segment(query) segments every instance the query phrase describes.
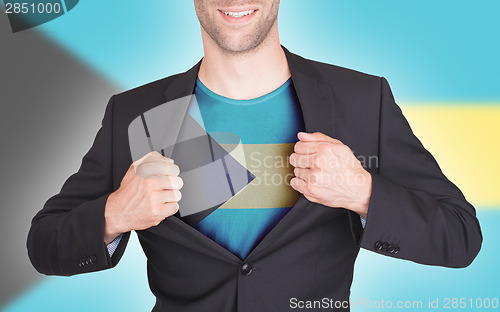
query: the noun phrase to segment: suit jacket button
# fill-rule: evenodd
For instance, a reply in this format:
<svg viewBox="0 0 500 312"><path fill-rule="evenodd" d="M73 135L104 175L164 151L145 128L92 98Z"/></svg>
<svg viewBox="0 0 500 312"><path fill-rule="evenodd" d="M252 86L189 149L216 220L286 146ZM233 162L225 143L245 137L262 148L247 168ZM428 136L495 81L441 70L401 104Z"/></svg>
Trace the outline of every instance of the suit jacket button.
<svg viewBox="0 0 500 312"><path fill-rule="evenodd" d="M397 254L398 253L400 249L399 245L394 245L393 248L393 254Z"/></svg>
<svg viewBox="0 0 500 312"><path fill-rule="evenodd" d="M381 250L385 252L385 250L386 252L389 245L387 242L384 242L381 247Z"/></svg>
<svg viewBox="0 0 500 312"><path fill-rule="evenodd" d="M91 265L95 265L97 261L96 257L95 256L91 256L89 259L89 261Z"/></svg>
<svg viewBox="0 0 500 312"><path fill-rule="evenodd" d="M381 241L377 241L374 245L375 250L381 250L382 246L382 242Z"/></svg>
<svg viewBox="0 0 500 312"><path fill-rule="evenodd" d="M248 263L244 263L240 268L240 270L241 274L246 276L250 275L253 270L253 269L252 265Z"/></svg>
<svg viewBox="0 0 500 312"><path fill-rule="evenodd" d="M393 254L394 250L394 246L391 244L390 243L387 247L387 252L390 252L388 253Z"/></svg>

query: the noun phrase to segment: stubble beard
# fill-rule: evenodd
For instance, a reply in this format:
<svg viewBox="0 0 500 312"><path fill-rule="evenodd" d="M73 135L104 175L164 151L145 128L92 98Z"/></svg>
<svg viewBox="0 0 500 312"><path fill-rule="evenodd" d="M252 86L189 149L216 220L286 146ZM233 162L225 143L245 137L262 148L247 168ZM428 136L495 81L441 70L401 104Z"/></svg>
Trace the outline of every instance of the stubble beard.
<svg viewBox="0 0 500 312"><path fill-rule="evenodd" d="M199 14L198 17L200 24L203 29L211 38L222 51L228 54L246 54L257 50L269 36L274 25L277 19L277 10L273 7L272 14L266 18L263 22L256 24L254 28L249 34L235 42L234 42L229 38L224 35L216 25L215 19L212 19L209 15ZM207 12L205 8L200 12ZM272 5L276 7L276 3Z"/></svg>

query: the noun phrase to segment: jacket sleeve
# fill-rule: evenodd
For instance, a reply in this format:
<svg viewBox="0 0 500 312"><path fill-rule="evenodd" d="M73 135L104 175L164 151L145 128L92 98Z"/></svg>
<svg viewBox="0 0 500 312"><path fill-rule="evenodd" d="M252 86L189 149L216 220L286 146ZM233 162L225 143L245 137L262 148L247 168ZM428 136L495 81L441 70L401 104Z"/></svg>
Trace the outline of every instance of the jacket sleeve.
<svg viewBox="0 0 500 312"><path fill-rule="evenodd" d="M114 98L113 96L107 105L102 125L95 138L93 145L84 157L78 171L67 179L62 188L60 193L50 198L32 220L27 240L28 255L32 264L38 272L48 275L58 275L67 276L106 269L116 266L123 253L131 232L125 233L111 258L104 240L104 209L109 194L113 191L112 170L112 121Z"/></svg>
<svg viewBox="0 0 500 312"><path fill-rule="evenodd" d="M482 242L482 233L472 205L468 203L459 189L445 177L434 158L415 136L397 104L395 102L388 83L385 78L381 78L381 94L380 113L378 169L372 172L372 192L365 227L361 232L358 218L350 215L351 225L356 232L357 242L360 247L393 257L409 260L423 264L451 267L467 267L479 252Z"/></svg>

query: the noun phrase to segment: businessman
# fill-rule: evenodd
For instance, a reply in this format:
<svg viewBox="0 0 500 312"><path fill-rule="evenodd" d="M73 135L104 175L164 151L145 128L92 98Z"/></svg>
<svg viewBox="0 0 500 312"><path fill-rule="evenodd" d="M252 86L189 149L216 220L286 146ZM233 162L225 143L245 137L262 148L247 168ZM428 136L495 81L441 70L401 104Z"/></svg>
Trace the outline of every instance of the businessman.
<svg viewBox="0 0 500 312"><path fill-rule="evenodd" d="M302 58L280 45L277 21L279 0L194 0L201 29L205 57L189 70L114 96L110 99L99 131L79 170L66 181L60 193L50 198L33 219L27 243L30 260L39 272L49 275L73 275L115 267L122 256L132 230L136 231L148 261L149 285L157 300L152 311L295 311L295 302L317 302L327 297L330 304L317 310L347 310L354 265L360 247L385 255L424 264L451 267L467 267L481 248L482 235L475 211L456 186L444 176L435 160L414 135L394 100L387 81L383 78ZM240 139L248 169L256 178L198 223L190 225L178 217L185 185L178 159L166 157L156 152L147 153L137 160L132 158L128 126L144 113L166 104L188 110L188 104L175 100L195 94L204 129L222 146L228 143L220 133L235 133ZM263 183L265 174L281 178L282 183ZM290 167L279 161L270 165L268 159L286 159Z"/></svg>

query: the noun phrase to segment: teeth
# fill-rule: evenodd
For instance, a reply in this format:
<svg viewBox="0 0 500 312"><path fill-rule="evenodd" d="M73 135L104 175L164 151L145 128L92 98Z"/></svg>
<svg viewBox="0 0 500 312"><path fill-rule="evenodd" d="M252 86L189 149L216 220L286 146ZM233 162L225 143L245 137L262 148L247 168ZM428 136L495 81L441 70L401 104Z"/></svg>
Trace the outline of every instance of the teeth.
<svg viewBox="0 0 500 312"><path fill-rule="evenodd" d="M246 16L253 13L256 10L247 10L249 11L237 12L222 12L226 15L229 16L236 18L240 18L244 16Z"/></svg>

